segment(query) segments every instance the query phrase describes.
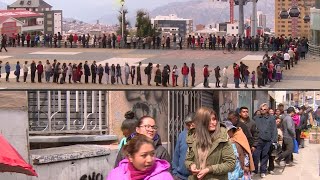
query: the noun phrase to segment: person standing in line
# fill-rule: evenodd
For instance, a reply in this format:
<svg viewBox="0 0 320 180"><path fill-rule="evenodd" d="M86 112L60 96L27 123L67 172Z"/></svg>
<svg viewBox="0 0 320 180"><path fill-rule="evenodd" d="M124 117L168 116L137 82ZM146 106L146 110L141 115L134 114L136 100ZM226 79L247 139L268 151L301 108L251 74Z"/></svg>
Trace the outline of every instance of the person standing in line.
<svg viewBox="0 0 320 180"><path fill-rule="evenodd" d="M96 62L95 60L91 66L92 81L93 84L96 84L96 80L97 68Z"/></svg>
<svg viewBox="0 0 320 180"><path fill-rule="evenodd" d="M208 79L210 75L210 72L208 68L208 65L204 65L203 72L204 79L203 86L206 88L210 88L209 84L209 80Z"/></svg>
<svg viewBox="0 0 320 180"><path fill-rule="evenodd" d="M255 72L254 70L251 74L252 74L251 78L252 88L255 88L256 77Z"/></svg>
<svg viewBox="0 0 320 180"><path fill-rule="evenodd" d="M99 63L98 69L99 83L100 84L102 84L102 80L104 72L104 69L102 65L100 64Z"/></svg>
<svg viewBox="0 0 320 180"><path fill-rule="evenodd" d="M254 159L255 169L254 173L257 174L260 169L260 175L262 179L263 178L266 177L267 168L267 164L269 159L269 154L268 154L272 144L277 142L277 128L276 124L275 117L268 114L269 110L268 104L264 103L260 105L260 115L255 115L254 120L256 123L257 128L260 133L259 134L259 140L256 148L254 152ZM260 168L259 167L259 161L260 163Z"/></svg>
<svg viewBox="0 0 320 180"><path fill-rule="evenodd" d="M85 61L84 68L85 82L86 85L88 82L89 76L91 75L90 70L88 63L88 61Z"/></svg>
<svg viewBox="0 0 320 180"><path fill-rule="evenodd" d="M117 79L117 84L119 84L119 80L118 82L119 78L120 78L121 83L123 84L122 75L121 66L118 64L117 63L116 70L116 79L117 77L116 81Z"/></svg>
<svg viewBox="0 0 320 180"><path fill-rule="evenodd" d="M106 79L106 83L109 84L109 78L110 72L110 68L108 63L106 63L105 66L104 70L105 70Z"/></svg>
<svg viewBox="0 0 320 180"><path fill-rule="evenodd" d="M285 68L286 70L289 69L290 71L290 61L291 57L287 51L284 55Z"/></svg>
<svg viewBox="0 0 320 180"><path fill-rule="evenodd" d="M132 84L134 84L135 74L135 67L133 64L130 69L130 75L132 80Z"/></svg>
<svg viewBox="0 0 320 180"><path fill-rule="evenodd" d="M9 78L11 66L10 67L9 62L6 62L5 66L6 78L6 82L9 82Z"/></svg>
<svg viewBox="0 0 320 180"><path fill-rule="evenodd" d="M220 88L220 76L221 78L220 71L220 67L218 66L214 69L215 73L216 83L216 88Z"/></svg>
<svg viewBox="0 0 320 180"><path fill-rule="evenodd" d="M36 65L35 61L32 61L30 69L31 69L31 82L34 83L35 83L35 79L36 69Z"/></svg>
<svg viewBox="0 0 320 180"><path fill-rule="evenodd" d="M2 34L1 46L0 51L1 52L2 52L3 47L5 51L8 52L6 48L7 42L7 36L4 34Z"/></svg>
<svg viewBox="0 0 320 180"><path fill-rule="evenodd" d="M189 68L185 62L184 65L181 70L181 72L183 76L183 87L188 87L188 80L189 72Z"/></svg>
<svg viewBox="0 0 320 180"><path fill-rule="evenodd" d="M160 65L158 63L156 66L156 70L155 75L154 82L156 82L156 86L160 86L159 83L160 85L162 81L161 78L162 74L160 69Z"/></svg>
<svg viewBox="0 0 320 180"><path fill-rule="evenodd" d="M167 87L167 83L169 78L169 74L168 67L167 65L165 66L164 67L162 73L162 85L165 87Z"/></svg>
<svg viewBox="0 0 320 180"><path fill-rule="evenodd" d="M188 146L186 142L187 135L190 130L195 128L195 125L193 121L194 117L194 113L191 113L187 115L184 122L185 123L185 127L183 131L179 134L175 148L172 164L172 173L175 178L181 180L187 180L190 175L190 173L184 163L185 161L188 149Z"/></svg>
<svg viewBox="0 0 320 180"><path fill-rule="evenodd" d="M130 69L130 65L129 67L128 63L125 63L124 71L125 73L125 81L126 85L129 85L128 80L129 82Z"/></svg>
<svg viewBox="0 0 320 180"><path fill-rule="evenodd" d="M73 83L71 81L73 72L72 63L69 63L68 67L66 68L68 68L67 73L69 80L69 84Z"/></svg>
<svg viewBox="0 0 320 180"><path fill-rule="evenodd" d="M211 179L228 180L228 172L232 172L235 167L236 160L231 143L228 141L228 137L227 130L224 124L221 124L218 117L216 112L210 108L203 107L198 109L195 115L194 120L195 124L195 128L189 131L186 140L188 147L187 155L186 156L185 165L189 170L191 174L188 178L190 180L203 179L207 180Z"/></svg>
<svg viewBox="0 0 320 180"><path fill-rule="evenodd" d="M62 79L60 80L60 84L64 84L66 81L66 77L68 69L68 68L66 64L67 63L63 63L61 71L62 73Z"/></svg>
<svg viewBox="0 0 320 180"><path fill-rule="evenodd" d="M50 60L47 60L45 66L45 79L47 83L50 82L50 78L52 73L53 72L52 67L49 61Z"/></svg>
<svg viewBox="0 0 320 180"><path fill-rule="evenodd" d="M27 64L28 64L28 60L27 62L26 60L23 66L24 78L24 83L26 83L27 76L28 74L28 69L29 71Z"/></svg>
<svg viewBox="0 0 320 180"><path fill-rule="evenodd" d="M260 65L257 67L257 72L258 84L257 84L259 89L260 87L261 89L261 87L263 84L263 78L262 74L264 73L262 73Z"/></svg>
<svg viewBox="0 0 320 180"><path fill-rule="evenodd" d="M235 64L234 69L234 78L235 88L240 88L239 83L240 85L240 72L239 65Z"/></svg>
<svg viewBox="0 0 320 180"><path fill-rule="evenodd" d="M228 66L225 66L225 67L222 72L222 86L223 88L227 88L228 82L228 73L227 72Z"/></svg>
<svg viewBox="0 0 320 180"><path fill-rule="evenodd" d="M15 73L16 77L16 82L21 82L19 81L20 75L20 69L21 71L20 63L21 62L17 61Z"/></svg>
<svg viewBox="0 0 320 180"><path fill-rule="evenodd" d="M140 84L141 85L142 85L141 76L141 62L139 62L139 65L137 67L137 78L136 85Z"/></svg>
<svg viewBox="0 0 320 180"><path fill-rule="evenodd" d="M148 86L151 86L151 77L152 73L153 65L152 63L149 63L147 67L145 69L145 74L147 75L148 79Z"/></svg>
<svg viewBox="0 0 320 180"><path fill-rule="evenodd" d="M191 72L191 79L192 85L190 86L195 87L195 78L196 74L195 69L195 64L193 63L192 62L190 70Z"/></svg>
<svg viewBox="0 0 320 180"><path fill-rule="evenodd" d="M37 66L38 78L38 83L42 83L42 76L44 69L44 68L41 61L39 61Z"/></svg>
<svg viewBox="0 0 320 180"><path fill-rule="evenodd" d="M247 84L248 86L248 84L250 73L248 69L248 66L245 66L244 71L244 78L245 88L248 88Z"/></svg>

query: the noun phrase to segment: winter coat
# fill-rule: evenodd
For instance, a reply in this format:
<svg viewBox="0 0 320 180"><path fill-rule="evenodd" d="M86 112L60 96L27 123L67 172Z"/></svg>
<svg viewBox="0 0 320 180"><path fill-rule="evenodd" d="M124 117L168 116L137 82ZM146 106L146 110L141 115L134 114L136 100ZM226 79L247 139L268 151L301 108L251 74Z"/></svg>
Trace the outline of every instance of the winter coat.
<svg viewBox="0 0 320 180"><path fill-rule="evenodd" d="M162 145L161 139L159 135L156 135L153 140L153 144L155 148L155 157L161 159L168 161L166 162L171 162L171 158L168 152ZM119 152L116 159L115 166L116 168L119 164L120 166L119 162L126 158L122 148L119 151ZM135 134L134 134L130 136L133 138ZM127 142L129 141L128 139Z"/></svg>
<svg viewBox="0 0 320 180"><path fill-rule="evenodd" d="M259 139L259 130L257 128L255 121L254 121L250 119L246 120L240 119L240 121L244 123L247 127L250 132L253 139L253 143L252 143L251 147L257 147Z"/></svg>
<svg viewBox="0 0 320 180"><path fill-rule="evenodd" d="M173 175L178 177L183 180L187 180L190 173L189 171L184 164L188 148L186 141L188 131L186 129L180 133L177 140L174 153L172 164L172 171Z"/></svg>
<svg viewBox="0 0 320 180"><path fill-rule="evenodd" d="M160 69L157 69L155 75L155 77L154 82L159 83L161 83L161 78L162 74Z"/></svg>
<svg viewBox="0 0 320 180"><path fill-rule="evenodd" d="M209 173L205 176L204 176L203 180L228 180L228 173L234 170L236 161L232 146L230 142L228 141L228 137L227 130L224 125L221 124L220 133L217 138L217 139L213 141L212 145L208 151L208 155L206 159L206 165L209 169ZM196 143L196 139L194 129L193 129L188 132L187 140L186 138L188 146L188 150L185 163L186 167L190 170L190 165L195 164L199 170L200 165L199 162L199 158L198 149ZM190 175L188 180L194 180L198 179L195 175Z"/></svg>
<svg viewBox="0 0 320 180"><path fill-rule="evenodd" d="M86 76L90 76L91 75L89 65L88 64L84 64L84 73Z"/></svg>
<svg viewBox="0 0 320 180"><path fill-rule="evenodd" d="M265 141L277 142L277 128L275 118L274 116L265 115L267 116L258 115L254 117L254 122L255 120L257 128L259 131L259 138Z"/></svg>
<svg viewBox="0 0 320 180"><path fill-rule="evenodd" d="M156 166L155 170L151 173L152 174L143 179L146 180L173 180L173 178L169 172L168 171L170 167L170 164L164 160L159 159L155 159ZM120 162L118 167L112 170L108 175L107 180L130 180L130 171L128 170L128 166L129 162L128 159L125 159Z"/></svg>
<svg viewBox="0 0 320 180"><path fill-rule="evenodd" d="M10 73L10 69L11 69L10 65L5 65L5 71L6 73Z"/></svg>

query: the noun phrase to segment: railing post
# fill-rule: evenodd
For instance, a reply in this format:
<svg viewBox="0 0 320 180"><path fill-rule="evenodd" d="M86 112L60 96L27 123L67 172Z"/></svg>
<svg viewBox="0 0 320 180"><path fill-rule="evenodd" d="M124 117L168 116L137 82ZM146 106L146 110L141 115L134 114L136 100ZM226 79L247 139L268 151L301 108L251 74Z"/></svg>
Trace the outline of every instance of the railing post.
<svg viewBox="0 0 320 180"><path fill-rule="evenodd" d="M66 109L67 123L67 130L70 130L70 118L71 120L70 113L70 91L67 91L66 94Z"/></svg>
<svg viewBox="0 0 320 180"><path fill-rule="evenodd" d="M84 129L87 130L87 91L84 91Z"/></svg>
<svg viewBox="0 0 320 180"><path fill-rule="evenodd" d="M99 91L99 111L98 109L99 113L99 130L101 134L102 126L102 93L103 92Z"/></svg>
<svg viewBox="0 0 320 180"><path fill-rule="evenodd" d="M47 91L48 106L48 125L49 131L52 131L51 122L51 91Z"/></svg>

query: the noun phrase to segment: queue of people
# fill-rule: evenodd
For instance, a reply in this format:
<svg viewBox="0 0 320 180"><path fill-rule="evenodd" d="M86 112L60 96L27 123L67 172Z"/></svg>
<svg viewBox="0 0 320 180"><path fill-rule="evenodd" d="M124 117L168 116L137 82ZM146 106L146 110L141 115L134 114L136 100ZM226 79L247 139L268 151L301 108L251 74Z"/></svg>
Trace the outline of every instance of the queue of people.
<svg viewBox="0 0 320 180"><path fill-rule="evenodd" d="M158 179L162 178L179 180L194 179L227 179L231 180L240 179L252 179L257 173L263 179L267 174L274 175L275 164L282 168L293 165L293 155L295 148L295 141L299 142L300 148L304 148L304 139L300 138L301 132L309 128L308 124L314 124L312 111L304 106L296 108L291 106L285 112L283 104L279 104L277 109L273 110L265 103L260 105L259 109L251 119L249 116L249 109L246 107L239 108L234 111L230 111L226 119L220 120L218 115L213 109L205 107L201 107L194 113L189 113L185 119L185 128L179 135L177 139L172 159L166 149L162 146L161 139L157 132L158 128L154 118L147 116L141 117L138 121L134 117L134 113L130 112L126 114L126 119L123 123L122 129L127 143L121 143L120 150L115 164L115 168L109 174L108 179Z"/></svg>

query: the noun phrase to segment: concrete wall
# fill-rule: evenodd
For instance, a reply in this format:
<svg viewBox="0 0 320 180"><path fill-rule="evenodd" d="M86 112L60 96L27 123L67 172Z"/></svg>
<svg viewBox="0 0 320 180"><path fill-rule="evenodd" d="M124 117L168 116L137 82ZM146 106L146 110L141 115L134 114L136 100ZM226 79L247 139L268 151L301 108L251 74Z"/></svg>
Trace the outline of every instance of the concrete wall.
<svg viewBox="0 0 320 180"><path fill-rule="evenodd" d="M167 142L167 130L168 108L168 91L109 91L109 101L108 108L109 116L110 134L118 135L119 139L123 137L121 130L121 125L124 119L124 114L128 111L134 109L136 114L138 118L142 117L144 115L148 115L154 117L156 120L157 126L159 127L158 132L163 142Z"/></svg>
<svg viewBox="0 0 320 180"><path fill-rule="evenodd" d="M219 91L219 114L220 120L222 120L226 119L228 114L231 110L235 110L238 106L238 102L237 104L238 99L238 95L236 91Z"/></svg>
<svg viewBox="0 0 320 180"><path fill-rule="evenodd" d="M18 151L25 161L30 162L29 157L28 136L27 132L28 128L28 115L26 105L27 107L26 98L26 92L0 92L0 132L14 148ZM29 180L30 178L25 175L12 173L0 173L0 180Z"/></svg>

